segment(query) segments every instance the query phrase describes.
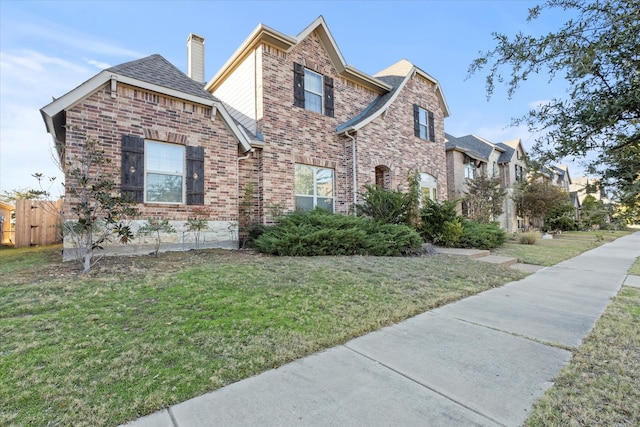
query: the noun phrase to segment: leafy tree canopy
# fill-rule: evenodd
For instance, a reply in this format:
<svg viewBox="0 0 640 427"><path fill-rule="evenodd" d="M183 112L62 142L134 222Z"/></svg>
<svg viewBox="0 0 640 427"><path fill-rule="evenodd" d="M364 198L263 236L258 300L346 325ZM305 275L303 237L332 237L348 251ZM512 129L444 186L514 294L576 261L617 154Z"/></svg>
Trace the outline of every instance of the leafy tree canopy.
<svg viewBox="0 0 640 427"><path fill-rule="evenodd" d="M536 141L531 154L542 162L560 161L563 157L586 158L590 153L593 160L587 163L590 172L599 172L608 184L618 188L630 203L637 203L637 197L627 197L637 193L640 169L628 170L617 165L622 158L637 166L640 161L640 0L549 0L529 10L528 22L539 18L546 9L561 9L569 16L573 16L558 30L539 37L519 33L511 38L504 34L492 33L498 45L473 61L469 68L469 76L486 69L486 89L489 97L493 94L496 83L507 85L509 98L530 75L546 72L551 80L560 75L570 84L566 98L555 98L520 118L514 119L514 125L527 124L530 130L543 134ZM630 206L640 210L640 206Z"/></svg>

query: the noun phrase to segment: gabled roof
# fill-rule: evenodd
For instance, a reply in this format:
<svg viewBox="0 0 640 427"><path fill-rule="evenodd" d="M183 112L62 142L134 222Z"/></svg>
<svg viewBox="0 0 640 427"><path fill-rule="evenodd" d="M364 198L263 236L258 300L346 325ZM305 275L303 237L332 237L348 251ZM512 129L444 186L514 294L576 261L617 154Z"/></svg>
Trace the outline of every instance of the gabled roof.
<svg viewBox="0 0 640 427"><path fill-rule="evenodd" d="M374 77L388 84L393 89L375 99L362 113L337 127L336 131L340 133L357 130L369 123L385 111L394 101L405 85L413 76L418 75L426 79L434 84L436 88L436 93L440 101L445 118L451 115L447 104L437 80L408 61L404 59L375 74Z"/></svg>
<svg viewBox="0 0 640 427"><path fill-rule="evenodd" d="M115 88L119 82L176 98L211 107L218 111L226 122L227 126L236 137L245 152L251 150L251 142L248 137L235 123L221 102L203 88L201 84L192 80L160 55L156 54L150 56L118 65L102 71L72 90L44 107L40 110L48 132L52 134L56 146L59 152L64 144L65 133L64 126L66 124L65 111L82 101L109 82L111 82L113 95L115 98ZM216 118L213 113L212 119Z"/></svg>
<svg viewBox="0 0 640 427"><path fill-rule="evenodd" d="M454 137L449 134L445 134L447 141L445 145L445 150L448 151L454 150L462 152L477 160L488 162L490 156L494 149L502 153L503 149L504 148L498 147L494 144L475 135L468 135L461 137Z"/></svg>
<svg viewBox="0 0 640 427"><path fill-rule="evenodd" d="M262 24L258 25L255 29L234 53L231 57L205 86L206 90L214 92L217 88L260 43L266 43L286 52L290 52L295 46L309 36L312 32L316 31L331 60L332 64L339 74L346 78L356 82L378 93L384 93L392 89L387 84L347 64L332 36L323 17L319 17L296 36L288 36Z"/></svg>

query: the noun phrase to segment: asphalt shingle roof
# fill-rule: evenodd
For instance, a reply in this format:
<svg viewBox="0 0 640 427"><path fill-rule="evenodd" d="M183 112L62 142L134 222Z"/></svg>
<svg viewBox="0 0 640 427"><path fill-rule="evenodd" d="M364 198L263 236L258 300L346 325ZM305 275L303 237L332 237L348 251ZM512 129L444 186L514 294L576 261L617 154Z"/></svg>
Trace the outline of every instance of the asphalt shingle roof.
<svg viewBox="0 0 640 427"><path fill-rule="evenodd" d="M109 68L108 71L126 76L167 88L203 98L215 100L216 98L204 89L204 83L198 83L190 78L167 60L159 54L154 54L147 57L125 63Z"/></svg>
<svg viewBox="0 0 640 427"><path fill-rule="evenodd" d="M382 76L376 78L392 86L392 90L376 98L363 112L337 127L336 130L339 133L344 130L359 123L376 114L380 109L385 107L388 101L400 87L406 76Z"/></svg>
<svg viewBox="0 0 640 427"><path fill-rule="evenodd" d="M446 134L447 141L445 145L445 149L448 150L456 148L459 148L468 153L473 157L487 161L494 148L493 146L486 143L472 135L469 135L461 137L453 137L452 135Z"/></svg>
<svg viewBox="0 0 640 427"><path fill-rule="evenodd" d="M510 162L513 157L515 150L511 147L503 143L497 143L496 146L497 146L504 150L504 152L500 154L498 161L498 163L505 163Z"/></svg>

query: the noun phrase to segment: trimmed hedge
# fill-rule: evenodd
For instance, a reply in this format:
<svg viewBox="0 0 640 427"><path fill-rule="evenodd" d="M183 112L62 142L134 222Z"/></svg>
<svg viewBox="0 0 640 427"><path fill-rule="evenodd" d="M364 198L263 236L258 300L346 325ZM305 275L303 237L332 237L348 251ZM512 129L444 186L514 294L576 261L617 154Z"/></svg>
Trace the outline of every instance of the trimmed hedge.
<svg viewBox="0 0 640 427"><path fill-rule="evenodd" d="M309 212L296 212L282 218L279 225L269 227L253 242L253 246L260 252L273 255L288 256L349 255L397 256L421 254L422 249L422 239L416 231L406 225L385 224L363 217L355 217L333 214L321 209L317 209Z"/></svg>

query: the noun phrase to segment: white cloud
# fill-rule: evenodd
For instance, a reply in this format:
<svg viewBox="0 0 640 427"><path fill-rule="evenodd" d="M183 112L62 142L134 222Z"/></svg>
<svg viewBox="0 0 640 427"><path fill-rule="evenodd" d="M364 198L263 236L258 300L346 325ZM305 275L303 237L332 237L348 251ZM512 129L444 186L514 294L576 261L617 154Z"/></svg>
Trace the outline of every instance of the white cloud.
<svg viewBox="0 0 640 427"><path fill-rule="evenodd" d="M56 182L62 182L62 175L53 158L53 146L52 137L46 132L44 123L37 109L26 106L14 106L2 112L2 138L0 142L0 190L5 191L22 188L37 187L37 182L31 174L39 172L47 176L57 176Z"/></svg>
<svg viewBox="0 0 640 427"><path fill-rule="evenodd" d="M101 40L92 35L79 32L72 28L52 24L44 25L37 25L29 23L24 23L19 30L33 37L39 37L48 41L54 41L71 48L75 51L79 51L90 52L99 55L104 55L134 58L138 58L146 56L139 52L117 46L108 41Z"/></svg>
<svg viewBox="0 0 640 427"><path fill-rule="evenodd" d="M103 62L91 59L86 59L85 57L85 61L89 64L101 70L103 70L111 67L111 65L105 62Z"/></svg>
<svg viewBox="0 0 640 427"><path fill-rule="evenodd" d="M45 71L45 66L50 64L58 66L70 71L77 72L86 72L85 68L73 63L60 58L45 55L35 51L29 50L23 50L20 55L6 53L4 52L0 52L0 61L4 69L5 67L10 71L16 70L18 74L26 69L29 71L41 72Z"/></svg>

